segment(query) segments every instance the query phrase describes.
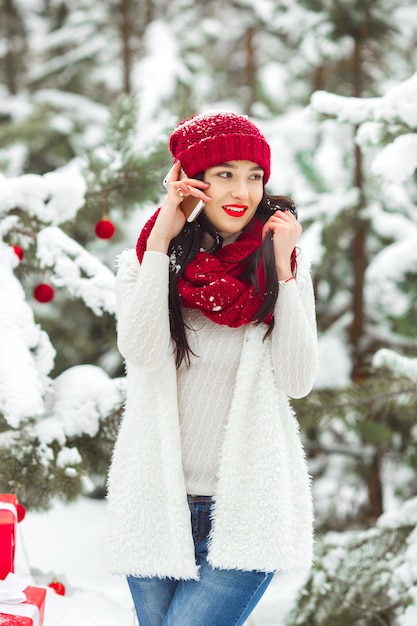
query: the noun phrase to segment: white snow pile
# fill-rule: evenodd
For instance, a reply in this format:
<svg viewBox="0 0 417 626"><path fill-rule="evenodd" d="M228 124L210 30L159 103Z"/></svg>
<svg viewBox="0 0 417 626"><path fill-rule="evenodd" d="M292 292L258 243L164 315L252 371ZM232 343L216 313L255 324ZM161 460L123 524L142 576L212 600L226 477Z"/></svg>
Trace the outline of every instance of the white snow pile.
<svg viewBox="0 0 417 626"><path fill-rule="evenodd" d="M412 176L417 167L417 72L412 77L391 89L383 97L369 98L363 98L345 97L321 91L314 93L311 99L310 107L314 113L326 115L339 121L359 126L356 136L356 141L364 150L372 148L381 148L380 152L373 161L372 171L390 182L403 183ZM390 137L399 135L391 142Z"/></svg>
<svg viewBox="0 0 417 626"><path fill-rule="evenodd" d="M11 427L17 428L23 418L40 416L44 410L43 399L50 385L48 375L54 365L55 351L48 336L34 320L33 312L26 300L24 291L21 284L14 275L13 268L18 259L11 248L0 241L0 290L2 294L0 302L0 410Z"/></svg>
<svg viewBox="0 0 417 626"><path fill-rule="evenodd" d="M67 438L71 438L86 434L93 437L97 434L101 421L121 406L125 398L125 378L111 379L101 368L91 365L78 365L68 369L58 376L52 383L51 391L46 400L46 414L49 416L37 422L35 429L40 441L48 444L56 441L63 446Z"/></svg>

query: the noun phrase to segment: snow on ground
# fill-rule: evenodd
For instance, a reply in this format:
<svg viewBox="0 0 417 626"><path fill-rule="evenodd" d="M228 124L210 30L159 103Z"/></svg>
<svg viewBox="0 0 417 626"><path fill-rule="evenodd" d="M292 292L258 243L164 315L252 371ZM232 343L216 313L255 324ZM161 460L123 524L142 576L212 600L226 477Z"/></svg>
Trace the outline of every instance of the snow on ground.
<svg viewBox="0 0 417 626"><path fill-rule="evenodd" d="M28 513L18 527L15 567L16 573L31 580L32 584L47 585L54 577L66 586L66 596L59 596L49 588L46 601L44 626L134 626L135 620L132 601L124 577L112 576L107 570L105 554L106 502L87 498L80 498L72 504L56 503L50 511L43 513ZM274 579L246 626L282 626L284 617L304 577L299 575L277 576Z"/></svg>
<svg viewBox="0 0 417 626"><path fill-rule="evenodd" d="M15 568L17 574L30 576L34 584L47 585L54 577L66 586L66 594L63 598L50 589L46 601L44 626L127 626L132 626L133 622L132 604L125 581L120 577L111 576L107 570L105 556L105 502L87 498L81 498L70 504L57 503L50 511L43 513L28 513L18 527Z"/></svg>

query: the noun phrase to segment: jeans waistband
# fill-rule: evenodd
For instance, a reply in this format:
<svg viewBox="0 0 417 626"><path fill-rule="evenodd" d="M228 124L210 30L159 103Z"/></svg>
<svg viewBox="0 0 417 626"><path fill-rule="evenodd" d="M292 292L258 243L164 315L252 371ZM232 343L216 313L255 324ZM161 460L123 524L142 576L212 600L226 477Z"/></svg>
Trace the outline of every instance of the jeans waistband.
<svg viewBox="0 0 417 626"><path fill-rule="evenodd" d="M189 503L209 503L213 500L213 496L199 495L191 494L187 494L187 498Z"/></svg>

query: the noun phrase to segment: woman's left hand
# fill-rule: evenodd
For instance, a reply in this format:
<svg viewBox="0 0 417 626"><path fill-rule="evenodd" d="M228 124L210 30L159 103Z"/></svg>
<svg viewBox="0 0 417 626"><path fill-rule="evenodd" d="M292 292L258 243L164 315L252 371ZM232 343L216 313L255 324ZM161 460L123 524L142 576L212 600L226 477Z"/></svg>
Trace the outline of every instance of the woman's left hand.
<svg viewBox="0 0 417 626"><path fill-rule="evenodd" d="M272 235L275 255L275 262L278 280L285 280L292 276L291 265L291 254L302 232L302 227L295 217L289 210L283 211L277 210L269 219L265 224L263 228L262 235L263 239L270 234Z"/></svg>

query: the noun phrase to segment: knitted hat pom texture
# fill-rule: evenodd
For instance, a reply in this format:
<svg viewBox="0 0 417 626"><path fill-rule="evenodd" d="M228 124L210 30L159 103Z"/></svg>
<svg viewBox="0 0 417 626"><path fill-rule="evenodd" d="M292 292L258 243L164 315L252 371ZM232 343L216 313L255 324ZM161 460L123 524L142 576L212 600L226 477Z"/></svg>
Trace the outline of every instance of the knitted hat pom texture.
<svg viewBox="0 0 417 626"><path fill-rule="evenodd" d="M258 164L264 170L264 183L266 184L270 176L270 147L261 131L246 116L226 111L214 111L192 117L180 123L173 132L170 138L170 149L174 158L180 160L184 170L189 177L193 177L197 174L213 166L233 160L248 160Z"/></svg>

